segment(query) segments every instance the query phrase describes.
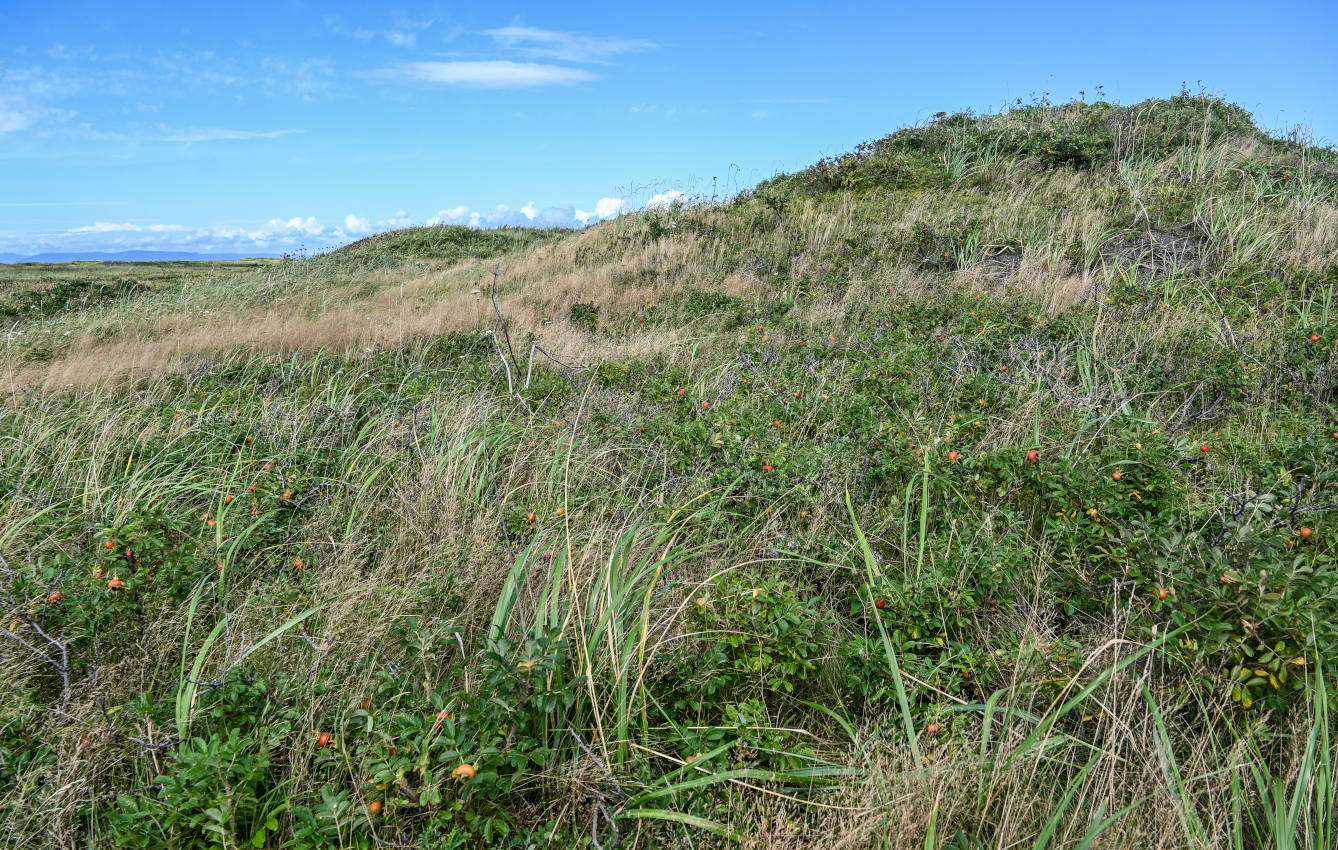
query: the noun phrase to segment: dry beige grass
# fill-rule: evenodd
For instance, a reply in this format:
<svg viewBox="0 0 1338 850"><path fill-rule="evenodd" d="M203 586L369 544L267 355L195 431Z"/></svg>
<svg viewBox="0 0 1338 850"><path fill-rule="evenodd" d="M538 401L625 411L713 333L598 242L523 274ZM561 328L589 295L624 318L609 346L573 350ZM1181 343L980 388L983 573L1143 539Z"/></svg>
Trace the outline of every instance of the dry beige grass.
<svg viewBox="0 0 1338 850"><path fill-rule="evenodd" d="M34 364L4 358L4 387L86 385L180 367L191 359L241 349L284 355L302 351L396 345L408 339L487 327L495 317L486 293L495 271L500 273L500 299L515 336L533 333L546 348L584 359L668 351L679 337L655 332L597 341L567 321L567 308L577 300L597 304L608 318L671 298L688 286L713 287L740 298L762 298L769 292L771 275L757 271L781 263L788 278L818 278L854 245L865 244L879 261L851 271L851 283L834 303L818 307L811 323L833 325L851 300L890 287L911 298L931 290L928 279L880 261L919 226L948 227L964 219L984 222L984 245L1022 245L1021 265L1006 287L1032 298L1053 315L1087 302L1121 275L1119 263L1074 264L1072 256L1096 257L1114 232L1119 213L1110 200L1126 190L1139 208L1185 163L1171 158L1138 171L1086 172L1009 168L989 195L967 189L860 200L851 195L800 199L773 228L747 228L725 208L674 212L659 238L648 238L650 217L633 216L601 224L561 240L483 262L425 262L352 274L353 282L332 289L322 284L322 275L343 275L336 257L317 261L298 279L269 268L240 279L196 279L171 298L133 314L91 315L85 326L67 328L76 336L68 350L49 362ZM1240 250L1259 244L1293 268L1321 269L1338 261L1338 206L1320 194L1303 192L1292 205L1250 208L1251 201L1220 193L1200 208L1207 227L1216 227ZM1257 142L1236 143L1198 154L1195 179L1205 185L1230 182L1240 161L1259 154ZM988 291L999 287L987 272L968 266L953 285Z"/></svg>

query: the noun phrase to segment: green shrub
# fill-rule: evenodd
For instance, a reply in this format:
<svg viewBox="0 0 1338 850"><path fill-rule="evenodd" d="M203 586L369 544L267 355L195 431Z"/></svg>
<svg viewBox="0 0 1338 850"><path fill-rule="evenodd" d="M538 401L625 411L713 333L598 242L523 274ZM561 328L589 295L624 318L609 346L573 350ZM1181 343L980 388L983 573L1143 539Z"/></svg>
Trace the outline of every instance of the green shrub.
<svg viewBox="0 0 1338 850"><path fill-rule="evenodd" d="M290 807L280 762L283 749L287 744L296 712L273 709L269 687L262 681L251 681L234 670L212 697L213 705L203 724L213 731L180 742L166 771L155 779L156 793L122 793L106 818L106 825L118 847L145 848L168 846L190 848L266 846L268 834L280 831L279 820Z"/></svg>
<svg viewBox="0 0 1338 850"><path fill-rule="evenodd" d="M576 302L571 305L569 312L569 320L572 324L589 332L593 332L598 327L599 313L599 307L589 302Z"/></svg>

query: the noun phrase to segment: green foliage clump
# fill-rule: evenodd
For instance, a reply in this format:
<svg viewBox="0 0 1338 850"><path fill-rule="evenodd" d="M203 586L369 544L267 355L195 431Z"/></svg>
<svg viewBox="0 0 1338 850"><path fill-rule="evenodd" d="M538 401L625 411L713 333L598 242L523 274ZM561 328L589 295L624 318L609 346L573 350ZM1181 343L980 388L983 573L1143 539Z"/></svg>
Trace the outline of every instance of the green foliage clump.
<svg viewBox="0 0 1338 850"><path fill-rule="evenodd" d="M52 286L38 289L20 289L5 297L0 299L0 319L13 321L41 319L124 300L148 289L139 279L121 277L110 281L94 279L61 280Z"/></svg>
<svg viewBox="0 0 1338 850"><path fill-rule="evenodd" d="M571 305L569 312L569 320L572 324L589 332L593 332L597 328L599 319L599 307L593 303L585 302L576 302Z"/></svg>
<svg viewBox="0 0 1338 850"><path fill-rule="evenodd" d="M799 173L778 178L758 187L759 196L793 189L814 192L881 187L897 189L926 189L940 187L1003 161L1031 161L1048 168L1066 167L1085 169L1106 165L1121 157L1163 157L1186 148L1212 146L1232 136L1266 139L1246 111L1217 97L1184 93L1166 100L1152 100L1126 107L1104 102L1076 102L1055 106L1044 100L985 116L960 113L939 116L924 126L906 128L881 139L862 143L853 152L823 159Z"/></svg>
<svg viewBox="0 0 1338 850"><path fill-rule="evenodd" d="M552 240L565 231L550 231L527 228L503 228L489 229L443 225L386 232L369 237L339 249L331 254L331 258L342 264L377 266L388 266L409 260L445 260L484 259Z"/></svg>

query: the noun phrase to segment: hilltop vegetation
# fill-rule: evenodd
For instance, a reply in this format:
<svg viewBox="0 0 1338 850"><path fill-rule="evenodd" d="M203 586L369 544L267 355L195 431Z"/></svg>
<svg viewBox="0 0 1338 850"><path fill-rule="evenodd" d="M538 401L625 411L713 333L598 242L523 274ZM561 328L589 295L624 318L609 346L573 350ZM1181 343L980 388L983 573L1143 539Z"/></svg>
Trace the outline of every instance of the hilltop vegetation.
<svg viewBox="0 0 1338 850"><path fill-rule="evenodd" d="M1142 104L1031 104L993 116L945 115L727 200L631 214L579 232L435 228L387 233L323 256L267 263L0 269L6 399L0 411L0 688L0 847L556 847L1329 848L1335 843L1333 669L1338 663L1338 477L1338 171L1333 150L1264 134L1239 106L1185 94Z"/></svg>

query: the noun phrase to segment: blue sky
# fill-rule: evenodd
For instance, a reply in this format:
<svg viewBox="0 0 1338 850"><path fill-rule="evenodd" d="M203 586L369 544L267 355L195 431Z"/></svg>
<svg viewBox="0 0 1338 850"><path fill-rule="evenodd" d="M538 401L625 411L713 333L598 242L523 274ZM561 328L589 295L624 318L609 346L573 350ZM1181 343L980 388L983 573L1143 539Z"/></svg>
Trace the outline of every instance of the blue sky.
<svg viewBox="0 0 1338 850"><path fill-rule="evenodd" d="M377 230L428 222L580 225L684 193L695 198L734 191L944 110L992 110L1046 92L1057 101L1097 92L1124 104L1202 86L1244 106L1271 130L1306 124L1322 142L1338 139L1338 59L1328 40L1338 29L1338 5L1332 2L1214 3L640 3L404 4L370 12L367 3L81 3L8 0L0 17L0 251L167 249L255 252L325 249Z"/></svg>

